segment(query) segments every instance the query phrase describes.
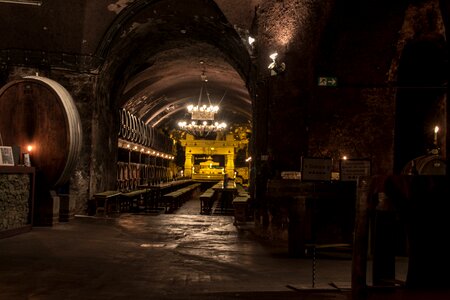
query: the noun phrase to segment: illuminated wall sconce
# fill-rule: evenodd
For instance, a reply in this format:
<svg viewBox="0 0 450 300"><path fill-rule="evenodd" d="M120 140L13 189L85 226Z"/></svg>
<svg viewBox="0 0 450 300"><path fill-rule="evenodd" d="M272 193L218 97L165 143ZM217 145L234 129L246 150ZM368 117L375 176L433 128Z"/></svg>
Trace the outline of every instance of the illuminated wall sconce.
<svg viewBox="0 0 450 300"><path fill-rule="evenodd" d="M439 127L437 126L435 126L434 131L434 144L437 145L438 143L438 137Z"/></svg>
<svg viewBox="0 0 450 300"><path fill-rule="evenodd" d="M271 76L275 76L285 71L285 64L284 62L280 63L277 61L278 53L276 52L274 53L273 53L269 56L272 60L273 61L269 64L268 69L270 70L270 74Z"/></svg>
<svg viewBox="0 0 450 300"><path fill-rule="evenodd" d="M429 154L436 155L438 155L440 152L440 150L438 138L438 133L440 130L439 126L435 126L434 129L434 133L433 146L428 150Z"/></svg>
<svg viewBox="0 0 450 300"><path fill-rule="evenodd" d="M256 50L255 45L256 39L253 37L249 35L247 37L247 48L251 57L254 58L256 58Z"/></svg>

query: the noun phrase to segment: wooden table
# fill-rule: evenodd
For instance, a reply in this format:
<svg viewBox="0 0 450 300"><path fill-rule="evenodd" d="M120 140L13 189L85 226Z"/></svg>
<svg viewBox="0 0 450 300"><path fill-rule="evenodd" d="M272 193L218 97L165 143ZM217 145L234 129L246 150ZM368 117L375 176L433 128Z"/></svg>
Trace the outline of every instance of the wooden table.
<svg viewBox="0 0 450 300"><path fill-rule="evenodd" d="M112 190L110 191L106 191L94 194L93 196L95 203L95 213L98 214L99 210L103 210L104 214L107 215L110 211L111 213L110 206L114 206L115 212L119 212L119 197L122 193L120 191Z"/></svg>
<svg viewBox="0 0 450 300"><path fill-rule="evenodd" d="M184 180L180 180L165 182L159 184L147 185L139 185L139 189L149 189L151 192L151 198L149 201L149 205L151 210L158 210L162 201L162 196L167 193L169 193L185 185L189 184L193 180L185 179Z"/></svg>
<svg viewBox="0 0 450 300"><path fill-rule="evenodd" d="M230 180L224 185L224 181L220 181L211 188L215 191L216 191L218 201L220 201L220 206L222 211L233 209L232 204L233 199L237 192L237 188L235 182Z"/></svg>

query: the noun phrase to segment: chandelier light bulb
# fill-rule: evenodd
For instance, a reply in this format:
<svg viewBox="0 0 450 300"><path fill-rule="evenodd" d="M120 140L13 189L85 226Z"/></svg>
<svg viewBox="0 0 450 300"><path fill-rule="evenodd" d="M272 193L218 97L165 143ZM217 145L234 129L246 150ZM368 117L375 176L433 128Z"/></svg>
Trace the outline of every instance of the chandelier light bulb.
<svg viewBox="0 0 450 300"><path fill-rule="evenodd" d="M279 53L275 52L273 53L269 56L273 61L277 58L278 54Z"/></svg>
<svg viewBox="0 0 450 300"><path fill-rule="evenodd" d="M256 40L252 37L250 36L249 35L248 40L249 45L252 45L255 41Z"/></svg>
<svg viewBox="0 0 450 300"><path fill-rule="evenodd" d="M212 132L221 131L226 127L226 124L217 122L213 123L215 118L215 114L219 111L219 105L213 105L210 98L210 95L207 88L205 84L201 89L199 98L197 104L190 104L186 106L187 110L191 115L190 121L182 120L178 121L178 126L183 130L193 135L205 136ZM202 103L202 94L204 93L204 89L206 90L206 94L208 102L207 104ZM205 74L205 70L202 71L201 78L204 83L208 82Z"/></svg>

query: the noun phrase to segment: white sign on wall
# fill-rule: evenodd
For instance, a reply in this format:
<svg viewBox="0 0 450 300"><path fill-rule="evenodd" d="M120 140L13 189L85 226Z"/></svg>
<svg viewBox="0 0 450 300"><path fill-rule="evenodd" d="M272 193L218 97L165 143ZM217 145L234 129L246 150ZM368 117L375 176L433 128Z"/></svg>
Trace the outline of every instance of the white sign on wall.
<svg viewBox="0 0 450 300"><path fill-rule="evenodd" d="M282 171L281 174L282 179L291 179L300 180L301 178L301 172L293 171Z"/></svg>
<svg viewBox="0 0 450 300"><path fill-rule="evenodd" d="M361 176L370 176L371 170L371 164L369 160L348 159L346 160L340 160L340 181L355 181Z"/></svg>
<svg viewBox="0 0 450 300"><path fill-rule="evenodd" d="M321 181L331 181L332 162L332 158L308 158L304 157L302 160L302 180Z"/></svg>
<svg viewBox="0 0 450 300"><path fill-rule="evenodd" d="M8 146L0 146L0 165L9 166L14 166L14 161L12 147Z"/></svg>

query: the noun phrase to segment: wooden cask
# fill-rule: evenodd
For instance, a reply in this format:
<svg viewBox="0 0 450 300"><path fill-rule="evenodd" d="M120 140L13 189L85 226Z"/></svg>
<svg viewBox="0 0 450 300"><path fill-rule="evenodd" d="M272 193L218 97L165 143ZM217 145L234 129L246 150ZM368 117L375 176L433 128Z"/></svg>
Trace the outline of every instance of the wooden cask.
<svg viewBox="0 0 450 300"><path fill-rule="evenodd" d="M402 171L402 174L413 175L446 175L446 161L442 159L439 155L425 155L417 158L408 162Z"/></svg>
<svg viewBox="0 0 450 300"><path fill-rule="evenodd" d="M20 80L13 81L0 88L0 132L2 136L4 145L19 145L25 153L29 144L33 147L30 155L32 165L36 167L37 172L41 174L48 185L54 187L62 185L67 182L74 170L81 150L82 134L80 118L72 97L65 88L55 81L45 77L37 76L27 76Z"/></svg>

